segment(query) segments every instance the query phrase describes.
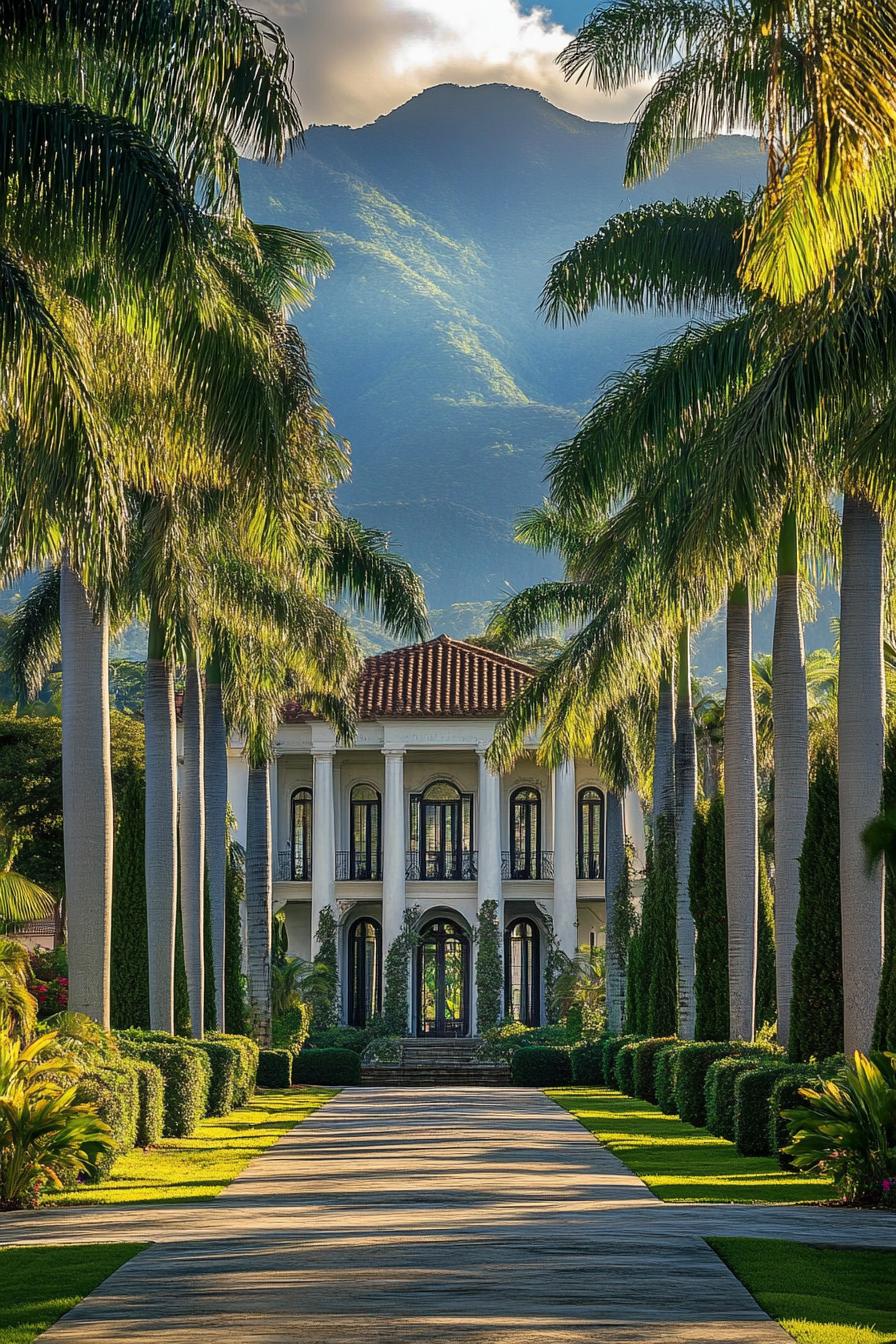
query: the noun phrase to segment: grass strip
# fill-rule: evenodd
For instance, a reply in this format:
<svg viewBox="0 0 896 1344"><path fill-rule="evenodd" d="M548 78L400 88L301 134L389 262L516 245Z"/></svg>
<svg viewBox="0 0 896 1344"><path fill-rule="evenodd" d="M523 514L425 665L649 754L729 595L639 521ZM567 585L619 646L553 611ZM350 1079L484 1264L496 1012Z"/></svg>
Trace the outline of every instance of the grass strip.
<svg viewBox="0 0 896 1344"><path fill-rule="evenodd" d="M45 1203L73 1205L120 1204L146 1202L174 1204L209 1199L221 1191L256 1157L333 1096L336 1090L306 1087L258 1092L248 1105L224 1117L205 1118L190 1138L166 1139L149 1150L134 1150L117 1159L108 1178L99 1186L85 1186L46 1197Z"/></svg>
<svg viewBox="0 0 896 1344"><path fill-rule="evenodd" d="M0 1344L29 1344L133 1256L145 1248L147 1243L101 1243L76 1245L0 1246Z"/></svg>
<svg viewBox="0 0 896 1344"><path fill-rule="evenodd" d="M785 1171L771 1158L746 1158L739 1155L733 1144L661 1111L655 1106L613 1090L597 1087L584 1089L550 1089L546 1094L566 1109L645 1182L656 1195L666 1201L701 1202L780 1203L816 1202L833 1196L833 1186L827 1178Z"/></svg>
<svg viewBox="0 0 896 1344"><path fill-rule="evenodd" d="M708 1243L741 1281L761 1307L801 1344L891 1344L896 1338L896 1250L816 1246L775 1239L745 1238L709 1238Z"/></svg>

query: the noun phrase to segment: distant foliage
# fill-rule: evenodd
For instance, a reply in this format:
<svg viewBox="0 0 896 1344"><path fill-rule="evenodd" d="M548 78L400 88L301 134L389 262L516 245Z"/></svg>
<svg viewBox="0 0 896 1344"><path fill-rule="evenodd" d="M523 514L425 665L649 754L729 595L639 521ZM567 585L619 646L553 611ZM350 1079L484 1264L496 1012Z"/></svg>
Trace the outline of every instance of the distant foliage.
<svg viewBox="0 0 896 1344"><path fill-rule="evenodd" d="M691 908L696 928L695 1035L699 1041L726 1040L729 1030L729 1009L724 831L724 800L720 793L709 802L701 804L697 809L691 852L689 889Z"/></svg>
<svg viewBox="0 0 896 1344"><path fill-rule="evenodd" d="M502 1001L503 979L497 902L491 898L482 902L479 910L475 972L477 1000L477 1031L480 1035L497 1025L502 1015Z"/></svg>
<svg viewBox="0 0 896 1344"><path fill-rule="evenodd" d="M755 1022L757 1029L774 1024L777 1018L776 995L776 959L774 913L774 897L765 854L760 846L759 857L759 894L756 985L755 996Z"/></svg>
<svg viewBox="0 0 896 1344"><path fill-rule="evenodd" d="M112 920L110 967L111 1020L114 1028L150 1027L144 838L145 790L142 772L133 769L123 787L117 809L114 854Z"/></svg>
<svg viewBox="0 0 896 1344"><path fill-rule="evenodd" d="M811 774L805 836L800 861L800 899L796 924L796 943L793 962L793 990L789 1050L792 1060L829 1057L842 1051L843 988L842 983L839 872L839 796L836 758L832 747L825 745L817 750Z"/></svg>

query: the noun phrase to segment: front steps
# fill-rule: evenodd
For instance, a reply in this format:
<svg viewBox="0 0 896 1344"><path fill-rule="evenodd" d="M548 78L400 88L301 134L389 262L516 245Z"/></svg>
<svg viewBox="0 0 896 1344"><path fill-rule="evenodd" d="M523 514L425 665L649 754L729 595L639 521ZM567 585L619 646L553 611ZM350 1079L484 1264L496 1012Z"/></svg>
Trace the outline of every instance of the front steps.
<svg viewBox="0 0 896 1344"><path fill-rule="evenodd" d="M473 1038L404 1038L400 1044L401 1055L400 1064L362 1065L362 1085L436 1087L444 1086L504 1086L510 1083L510 1072L507 1064L481 1060L475 1056L479 1041Z"/></svg>

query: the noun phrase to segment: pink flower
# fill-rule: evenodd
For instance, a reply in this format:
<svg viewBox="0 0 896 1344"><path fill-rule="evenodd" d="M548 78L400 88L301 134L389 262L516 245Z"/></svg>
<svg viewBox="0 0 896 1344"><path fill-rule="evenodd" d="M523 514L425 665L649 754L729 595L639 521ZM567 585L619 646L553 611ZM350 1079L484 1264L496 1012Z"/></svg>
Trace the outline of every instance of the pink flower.
<svg viewBox="0 0 896 1344"><path fill-rule="evenodd" d="M884 1193L889 1193L892 1188L892 1182L890 1178L884 1178L882 1182L882 1189Z"/></svg>

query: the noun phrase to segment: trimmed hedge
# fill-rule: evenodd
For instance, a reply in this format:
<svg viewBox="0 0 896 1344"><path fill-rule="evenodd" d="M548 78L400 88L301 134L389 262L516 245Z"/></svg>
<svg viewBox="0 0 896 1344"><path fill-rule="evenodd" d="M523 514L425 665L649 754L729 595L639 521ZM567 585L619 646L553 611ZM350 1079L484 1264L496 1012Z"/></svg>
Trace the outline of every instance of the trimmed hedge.
<svg viewBox="0 0 896 1344"><path fill-rule="evenodd" d="M205 1113L211 1072L209 1061L205 1054L173 1037L159 1040L123 1034L119 1037L122 1052L131 1057L145 1060L158 1067L162 1075L164 1087L164 1120L163 1133L165 1137L186 1137L192 1134Z"/></svg>
<svg viewBox="0 0 896 1344"><path fill-rule="evenodd" d="M572 1067L569 1053L558 1048L543 1046L533 1046L516 1052L511 1063L512 1083L517 1086L542 1087L562 1085L572 1081Z"/></svg>
<svg viewBox="0 0 896 1344"><path fill-rule="evenodd" d="M214 1032L208 1034L207 1040L219 1041L236 1049L241 1059L235 1080L233 1103L234 1107L241 1107L249 1101L255 1089L259 1058L259 1047L256 1042L244 1035Z"/></svg>
<svg viewBox="0 0 896 1344"><path fill-rule="evenodd" d="M588 1085L599 1085L604 1083L603 1064L603 1042L599 1041L578 1046L570 1052L571 1071L573 1083Z"/></svg>
<svg viewBox="0 0 896 1344"><path fill-rule="evenodd" d="M656 1103L655 1077L654 1079L656 1057L659 1050L675 1041L675 1037L652 1037L636 1043L633 1050L634 1061L633 1066L633 1095L650 1103Z"/></svg>
<svg viewBox="0 0 896 1344"><path fill-rule="evenodd" d="M746 1053L738 1056L727 1056L713 1062L707 1072L705 1085L706 1127L713 1134L733 1142L735 1137L735 1087L738 1077L743 1073L760 1066L768 1059L767 1055Z"/></svg>
<svg viewBox="0 0 896 1344"><path fill-rule="evenodd" d="M219 1039L212 1040L205 1039L191 1042L194 1048L203 1052L209 1061L210 1071L210 1080L206 1114L213 1116L224 1116L233 1109L237 1086L242 1066L240 1052L233 1046Z"/></svg>
<svg viewBox="0 0 896 1344"><path fill-rule="evenodd" d="M130 1150L136 1145L140 1107L138 1074L132 1060L125 1058L111 1065L99 1064L93 1065L79 1077L77 1084L77 1101L91 1104L100 1119L108 1125L112 1132L114 1148L100 1157L95 1168L84 1179L90 1184L96 1183L106 1176L119 1155Z"/></svg>
<svg viewBox="0 0 896 1344"><path fill-rule="evenodd" d="M361 1082L361 1057L351 1050L334 1048L335 1049L306 1049L292 1056L292 1083L332 1085L355 1085Z"/></svg>
<svg viewBox="0 0 896 1344"><path fill-rule="evenodd" d="M735 1142L739 1153L744 1156L771 1156L769 1139L771 1094L775 1085L783 1076L792 1076L794 1065L782 1061L775 1064L764 1065L741 1073L735 1084Z"/></svg>
<svg viewBox="0 0 896 1344"><path fill-rule="evenodd" d="M675 1092L676 1088L679 1056L685 1042L674 1041L658 1050L655 1056L654 1073L654 1086L657 1106L666 1114L674 1114L676 1110Z"/></svg>
<svg viewBox="0 0 896 1344"><path fill-rule="evenodd" d="M257 1072L257 1084L262 1087L275 1088L286 1088L290 1086L292 1080L293 1058L292 1052L287 1049L262 1049L259 1053Z"/></svg>
<svg viewBox="0 0 896 1344"><path fill-rule="evenodd" d="M768 1147L771 1155L776 1157L780 1166L785 1169L792 1169L791 1157L781 1151L783 1146L791 1142L791 1135L788 1123L780 1113L784 1110L807 1105L806 1099L800 1095L800 1088L810 1085L819 1077L817 1071L810 1068L801 1069L793 1067L775 1081L770 1092L768 1123Z"/></svg>
<svg viewBox="0 0 896 1344"><path fill-rule="evenodd" d="M642 1038L632 1034L607 1037L602 1046L602 1065L604 1078L606 1085L611 1087L615 1085L615 1064L617 1055L623 1046Z"/></svg>
<svg viewBox="0 0 896 1344"><path fill-rule="evenodd" d="M634 1072L635 1054L640 1042L632 1041L623 1045L616 1055L614 1070L615 1083L619 1091L630 1096L634 1096Z"/></svg>
<svg viewBox="0 0 896 1344"><path fill-rule="evenodd" d="M146 1148L157 1143L162 1138L164 1126L164 1083L161 1071L154 1063L140 1059L130 1061L137 1073L138 1093L138 1112L135 1147Z"/></svg>
<svg viewBox="0 0 896 1344"><path fill-rule="evenodd" d="M738 1052L729 1042L695 1042L684 1043L679 1050L675 1088L675 1108L681 1119L697 1127L703 1127L706 1121L705 1086L707 1072L714 1061Z"/></svg>

